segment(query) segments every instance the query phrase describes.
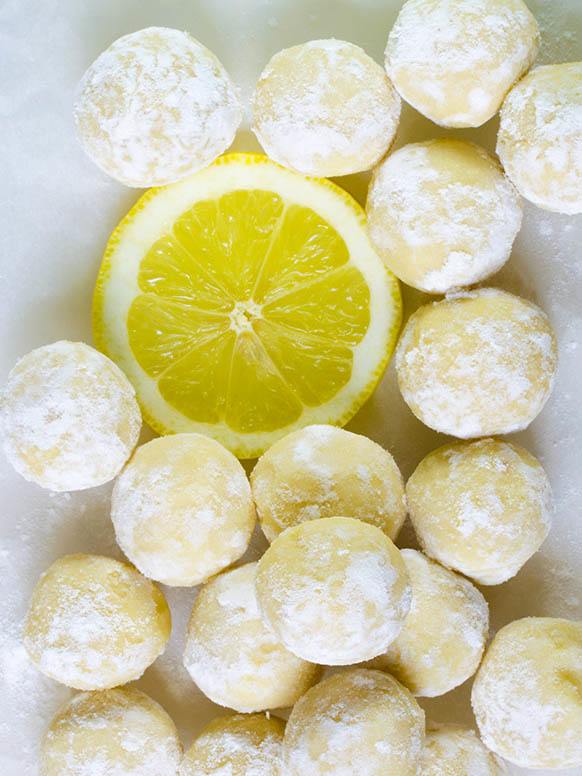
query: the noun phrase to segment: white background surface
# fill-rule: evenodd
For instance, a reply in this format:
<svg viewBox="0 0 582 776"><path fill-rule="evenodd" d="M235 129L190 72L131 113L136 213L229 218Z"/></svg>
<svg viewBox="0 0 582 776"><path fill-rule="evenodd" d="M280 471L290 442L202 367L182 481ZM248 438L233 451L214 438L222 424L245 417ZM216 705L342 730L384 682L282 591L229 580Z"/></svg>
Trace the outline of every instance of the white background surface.
<svg viewBox="0 0 582 776"><path fill-rule="evenodd" d="M73 135L71 104L76 83L92 60L118 36L151 24L185 28L217 53L247 98L264 63L280 48L310 39L333 36L357 42L379 61L401 0L0 0L0 189L0 381L4 380L15 359L34 347L62 338L90 340L90 299L100 257L109 233L138 195L105 177L82 154ZM528 205L524 226L509 264L492 282L536 300L549 314L558 333L561 360L556 390L545 411L518 440L543 460L553 483L557 501L555 527L543 549L510 583L484 591L491 604L493 628L523 615L551 615L582 619L582 367L582 218L555 216ZM3 776L34 776L41 732L69 691L36 673L20 645L21 622L33 584L40 572L62 553L85 551L119 556L108 517L109 487L77 494L54 496L22 480L0 459L0 610L0 769ZM195 591L184 589L168 591L174 614L174 635L168 651L138 683L174 715L185 743L219 710L201 696L181 666L180 656L184 625ZM391 369L378 391L350 426L387 446L407 477L424 454L445 440L421 426L399 398ZM582 60L582 0L530 0L544 33L541 62ZM433 720L468 722L469 682L454 693L424 704ZM406 108L398 144L447 134ZM475 139L493 150L497 124L495 119L479 131L450 133ZM342 181L363 201L367 178L356 176ZM244 130L235 144L241 149L254 150L256 145ZM421 295L405 291L407 310L418 304ZM410 532L405 528L399 544L409 544ZM564 773L581 775L582 768Z"/></svg>

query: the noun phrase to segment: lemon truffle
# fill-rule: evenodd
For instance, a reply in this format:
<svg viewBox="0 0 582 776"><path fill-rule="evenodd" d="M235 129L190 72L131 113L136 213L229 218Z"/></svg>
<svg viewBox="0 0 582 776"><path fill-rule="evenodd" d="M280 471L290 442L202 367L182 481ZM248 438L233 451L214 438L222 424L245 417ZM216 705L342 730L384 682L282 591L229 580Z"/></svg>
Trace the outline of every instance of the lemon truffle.
<svg viewBox="0 0 582 776"><path fill-rule="evenodd" d="M189 623L184 656L184 665L200 689L215 703L243 712L253 712L293 705L298 699L318 678L320 671L318 667L299 658L287 650L261 619L255 592L256 562L218 575L205 585L197 596Z"/></svg>
<svg viewBox="0 0 582 776"><path fill-rule="evenodd" d="M20 359L10 373L2 396L0 417L4 450L10 463L24 478L52 491L67 491L82 490L103 484L113 479L125 464L137 442L141 427L141 416L133 388L119 368L101 353L80 342L60 341L34 350Z"/></svg>
<svg viewBox="0 0 582 776"><path fill-rule="evenodd" d="M86 153L106 174L131 187L160 186L180 179L208 165L229 147L242 118L242 112L236 89L225 69L213 53L186 32L162 27L149 27L121 37L94 61L81 80L75 102L74 115L78 137Z"/></svg>
<svg viewBox="0 0 582 776"><path fill-rule="evenodd" d="M171 586L191 586L203 582L242 556L248 546L255 522L255 512L249 483L243 468L236 458L215 440L196 433L185 433L158 438L138 448L134 455L118 479L113 490L111 515L118 543L129 559L146 576Z"/></svg>
<svg viewBox="0 0 582 776"><path fill-rule="evenodd" d="M42 776L107 776L115 774L127 776L174 776L181 760L181 748L175 725L163 708L144 693L134 688L127 687L76 695L54 718L43 740L40 759Z"/></svg>
<svg viewBox="0 0 582 776"><path fill-rule="evenodd" d="M401 632L385 653L374 661L374 666L390 672L415 695L432 697L445 694L462 683L475 673L482 658L489 627L488 606L483 596L471 582L431 561L415 550L407 549L401 552L412 589L412 605Z"/></svg>
<svg viewBox="0 0 582 776"><path fill-rule="evenodd" d="M539 548L549 532L553 511L551 486L542 465L526 450L514 444L494 439L448 444L432 452L422 460L407 483L407 495L412 523L419 541L426 553L443 564L485 585L499 584L510 579Z"/></svg>
<svg viewBox="0 0 582 776"><path fill-rule="evenodd" d="M54 562L42 576L34 589L24 630L24 645L31 659L44 674L68 686L84 690L108 689L137 679L164 650L170 635L171 623L168 605L159 589L130 566L113 559L94 555L75 554L62 557Z"/></svg>
<svg viewBox="0 0 582 776"><path fill-rule="evenodd" d="M504 776L507 772L504 765L494 754L487 749L473 730L459 726L447 724L448 725L429 725L425 741L419 772L423 776Z"/></svg>
<svg viewBox="0 0 582 776"><path fill-rule="evenodd" d="M495 115L509 89L531 66L538 52L540 36L536 20L522 0L409 0L403 6L389 36L385 58L387 72L402 97L421 113L436 123L448 127L479 127Z"/></svg>
<svg viewBox="0 0 582 776"><path fill-rule="evenodd" d="M582 767L582 666L582 622L551 618L525 618L511 623L498 632L488 650L474 682L472 693L472 705L483 741L491 750L520 767L552 769Z"/></svg>
<svg viewBox="0 0 582 776"><path fill-rule="evenodd" d="M307 692L293 708L287 725L283 747L283 759L284 773L288 776L350 776L359 773L368 776L385 776L392 773L401 776L416 776L424 738L424 714L411 694L391 676L378 671L359 669L351 669L326 679Z"/></svg>
<svg viewBox="0 0 582 776"><path fill-rule="evenodd" d="M257 598L263 617L288 649L305 660L326 665L347 665L370 659L384 652L400 631L410 608L411 592L405 567L398 550L387 536L376 527L352 518L332 517L307 522L288 529L275 540L259 562L256 577Z"/></svg>
<svg viewBox="0 0 582 776"><path fill-rule="evenodd" d="M497 162L485 150L474 144L452 139L440 139L407 145L386 158L374 173L367 200L368 225L373 244L389 269L408 285L429 293L439 294L476 283L496 272L509 258L514 240L521 226L522 212L520 197Z"/></svg>
<svg viewBox="0 0 582 776"><path fill-rule="evenodd" d="M582 61L536 68L512 89L503 104L497 144L497 151L509 177L523 196L541 208L565 214L582 214Z"/></svg>
<svg viewBox="0 0 582 776"><path fill-rule="evenodd" d="M462 438L469 438L510 433L525 429L542 409L551 392L557 365L557 346L554 334L546 314L532 303L499 289L485 288L455 295L419 308L408 320L396 351L395 364L401 393L412 411L423 423L438 431Z"/></svg>
<svg viewBox="0 0 582 776"><path fill-rule="evenodd" d="M260 458L251 475L252 490L261 527L268 540L272 541L285 529L309 520L340 515L350 516L371 523L385 532L391 539L395 538L406 516L403 481L398 468L391 454L368 438L329 425L313 425L292 433L276 443Z"/></svg>
<svg viewBox="0 0 582 776"><path fill-rule="evenodd" d="M392 144L400 119L400 99L381 66L372 60L360 47L344 41L329 39L312 41L283 50L273 56L260 76L253 99L253 130L268 155L277 162L305 174L317 176L339 176L370 169L383 157Z"/></svg>

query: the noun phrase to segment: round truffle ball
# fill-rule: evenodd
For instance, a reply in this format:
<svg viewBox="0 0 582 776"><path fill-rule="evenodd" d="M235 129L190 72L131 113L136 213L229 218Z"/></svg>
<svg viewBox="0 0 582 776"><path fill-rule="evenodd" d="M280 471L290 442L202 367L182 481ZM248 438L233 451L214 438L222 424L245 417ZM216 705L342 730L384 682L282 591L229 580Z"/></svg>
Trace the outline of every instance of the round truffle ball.
<svg viewBox="0 0 582 776"><path fill-rule="evenodd" d="M256 577L257 598L263 617L288 649L305 660L326 665L347 665L373 658L384 652L401 630L411 603L411 591L405 567L398 550L388 537L376 527L352 518L333 517L309 522L288 529L275 540L259 562Z"/></svg>
<svg viewBox="0 0 582 776"><path fill-rule="evenodd" d="M389 269L407 284L425 292L439 294L476 283L497 271L508 259L522 220L522 210L519 196L499 165L485 150L474 144L452 139L440 139L405 146L386 158L374 173L367 200L368 227L373 244Z"/></svg>
<svg viewBox="0 0 582 776"><path fill-rule="evenodd" d="M125 464L137 442L141 427L141 416L133 388L119 368L101 353L82 343L60 341L32 351L19 360L10 373L2 396L0 419L6 456L16 471L26 479L52 491L67 491L82 490L103 484L113 479Z"/></svg>
<svg viewBox="0 0 582 776"><path fill-rule="evenodd" d="M217 441L199 434L185 433L158 438L139 447L115 484L112 497L112 518L118 543L131 562L146 576L172 586L191 586L203 582L235 561L246 551L255 523L255 512L249 483L243 468L236 458Z"/></svg>
<svg viewBox="0 0 582 776"><path fill-rule="evenodd" d="M313 425L292 433L277 442L260 458L251 475L251 484L261 528L268 540L272 541L285 529L310 520L341 515L353 517L372 524L384 531L391 539L395 538L406 517L406 509L402 477L391 454L366 437L327 425Z"/></svg>
<svg viewBox="0 0 582 776"><path fill-rule="evenodd" d="M512 89L503 104L497 146L497 151L510 178L523 196L541 208L565 214L582 214L582 61L536 68Z"/></svg>
<svg viewBox="0 0 582 776"><path fill-rule="evenodd" d="M532 303L499 289L485 288L457 295L421 307L409 318L396 351L395 362L399 386L404 399L414 414L426 425L438 431L462 438L469 438L511 433L526 428L542 409L551 392L557 365L557 346L554 334L546 314Z"/></svg>
<svg viewBox="0 0 582 776"><path fill-rule="evenodd" d="M261 619L255 592L256 563L251 563L219 575L206 584L197 596L189 623L184 656L184 665L200 689L215 703L243 712L253 712L293 705L298 699L319 677L320 669L289 652Z"/></svg>
<svg viewBox="0 0 582 776"><path fill-rule="evenodd" d="M391 676L382 672L362 669L351 669L326 679L307 692L293 708L287 725L283 747L284 773L289 776L352 776L359 773L368 776L385 776L392 773L401 776L416 776L424 737L424 714L411 694Z"/></svg>
<svg viewBox="0 0 582 776"><path fill-rule="evenodd" d="M159 186L176 181L208 165L229 147L242 118L242 111L236 90L225 69L212 52L185 32L163 27L149 27L121 37L94 61L80 81L74 111L77 133L84 150L103 171L120 182L133 187Z"/></svg>
<svg viewBox="0 0 582 776"><path fill-rule="evenodd" d="M430 560L415 550L408 549L401 551L412 589L412 605L401 632L385 653L374 661L374 666L390 672L415 695L432 697L444 694L461 684L476 672L482 657L489 628L488 605L483 596L471 582Z"/></svg>
<svg viewBox="0 0 582 776"><path fill-rule="evenodd" d="M485 439L477 441L448 444L432 452L423 459L407 483L407 495L412 523L420 543L426 553L443 564L485 585L499 584L513 577L541 545L549 532L553 511L553 502L550 484L542 465L526 450L514 444L493 439Z"/></svg>
<svg viewBox="0 0 582 776"><path fill-rule="evenodd" d="M171 623L168 605L159 589L130 566L110 558L93 555L76 554L65 556L55 561L41 577L34 590L24 630L24 644L31 659L44 674L68 686L84 690L108 689L137 679L164 650L170 635Z"/></svg>
<svg viewBox="0 0 582 776"><path fill-rule="evenodd" d="M511 86L530 68L538 52L540 35L536 21L523 0L409 0L403 6L389 36L386 52L386 70L401 96L421 113L440 125L450 127L479 127L494 116Z"/></svg>
<svg viewBox="0 0 582 776"><path fill-rule="evenodd" d="M126 687L99 692L79 693L54 718L43 740L40 760L42 776L86 776L90 775L157 776L175 774L181 759L181 747L175 725L163 708L144 693L134 688Z"/></svg>
<svg viewBox="0 0 582 776"><path fill-rule="evenodd" d="M385 155L394 140L400 117L400 98L380 65L375 62L358 46L340 40L329 39L312 41L283 50L273 56L260 76L253 99L253 130L268 155L277 162L305 174L316 176L339 176L370 169Z"/></svg>
<svg viewBox="0 0 582 776"><path fill-rule="evenodd" d="M215 719L205 728L186 753L179 769L179 776L240 776L282 776L280 769L282 744L285 725L282 719L261 714L237 715Z"/></svg>
<svg viewBox="0 0 582 776"><path fill-rule="evenodd" d="M421 760L419 772L423 776L490 776L503 776L507 772L505 767L497 757L485 747L473 730L459 726L447 725L430 726L426 735L423 753Z"/></svg>
<svg viewBox="0 0 582 776"><path fill-rule="evenodd" d="M551 618L525 618L507 625L498 632L488 650L474 682L472 694L472 705L483 741L491 750L520 767L556 769L582 766L582 669L582 622Z"/></svg>

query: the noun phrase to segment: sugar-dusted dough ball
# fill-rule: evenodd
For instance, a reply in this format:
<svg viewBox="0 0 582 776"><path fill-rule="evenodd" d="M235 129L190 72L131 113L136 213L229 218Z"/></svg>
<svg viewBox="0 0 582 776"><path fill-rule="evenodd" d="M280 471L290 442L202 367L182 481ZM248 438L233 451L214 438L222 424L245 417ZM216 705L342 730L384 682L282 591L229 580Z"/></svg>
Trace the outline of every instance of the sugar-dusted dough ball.
<svg viewBox="0 0 582 776"><path fill-rule="evenodd" d="M358 46L339 40L327 39L312 41L283 50L273 56L260 76L253 99L253 129L266 152L274 160L305 174L319 176L339 176L370 169L383 157L392 144L400 118L400 98L382 68Z"/></svg>
<svg viewBox="0 0 582 776"><path fill-rule="evenodd" d="M285 724L280 718L260 714L236 715L215 719L205 728L186 753L179 770L179 776L283 776L280 770L282 744Z"/></svg>
<svg viewBox="0 0 582 776"><path fill-rule="evenodd" d="M505 767L497 757L485 747L473 730L459 726L447 724L448 725L429 725L425 741L419 772L423 776L503 776L507 773Z"/></svg>
<svg viewBox="0 0 582 776"><path fill-rule="evenodd" d="M171 586L191 586L203 582L242 556L248 545L255 523L255 512L248 480L242 466L234 456L215 440L196 433L184 433L159 438L139 447L115 484L112 497L112 518L118 543L131 562L146 576Z"/></svg>
<svg viewBox="0 0 582 776"><path fill-rule="evenodd" d="M424 714L411 694L391 676L378 671L361 669L351 669L326 679L307 692L293 708L287 725L283 747L283 762L285 776L353 776L358 773L367 776L416 776L424 738Z"/></svg>
<svg viewBox="0 0 582 776"><path fill-rule="evenodd" d="M472 705L483 741L490 749L511 762L522 767L556 769L582 766L582 622L553 618L525 618L511 623L500 630L489 647L475 680L472 693Z"/></svg>
<svg viewBox="0 0 582 776"><path fill-rule="evenodd" d="M256 577L257 596L263 616L288 649L305 660L326 665L347 665L373 658L384 652L401 630L411 603L411 591L405 567L399 552L390 539L376 527L352 518L332 517L307 522L288 529L275 540L259 562Z"/></svg>
<svg viewBox="0 0 582 776"><path fill-rule="evenodd" d="M386 69L401 96L421 113L440 125L451 127L478 127L494 116L511 86L531 67L539 47L539 30L535 19L522 0L409 0L403 6L390 34L386 50Z"/></svg>
<svg viewBox="0 0 582 776"><path fill-rule="evenodd" d="M485 585L501 584L511 578L539 548L549 532L553 511L553 502L550 484L542 465L526 450L514 444L494 439L484 439L476 441L448 444L432 452L423 459L407 482L407 495L412 523L419 541L426 553L443 564Z"/></svg>
<svg viewBox="0 0 582 776"><path fill-rule="evenodd" d="M401 551L412 589L412 605L401 632L385 653L374 661L374 666L390 672L415 695L432 697L444 694L461 684L475 673L482 658L489 627L488 606L484 597L471 582L411 549Z"/></svg>
<svg viewBox="0 0 582 776"><path fill-rule="evenodd" d="M407 145L389 156L375 171L367 199L368 226L374 246L390 270L408 285L430 293L445 293L453 289L473 284L496 272L509 258L513 242L521 226L522 210L519 196L499 165L485 150L474 144L454 139L441 139Z"/></svg>
<svg viewBox="0 0 582 776"><path fill-rule="evenodd" d="M522 195L541 208L567 214L582 214L582 61L536 68L512 89L502 107L497 150L508 175Z"/></svg>
<svg viewBox="0 0 582 776"><path fill-rule="evenodd" d="M149 27L121 37L94 61L83 77L79 86L74 111L78 136L85 151L104 172L128 186L141 187L159 186L178 180L206 166L228 148L241 121L242 113L236 89L225 69L213 53L186 32L162 27Z"/></svg>
<svg viewBox="0 0 582 776"><path fill-rule="evenodd" d="M262 620L256 598L255 587L256 563L251 563L219 575L204 586L196 599L189 623L184 656L184 665L200 689L215 703L243 712L253 712L293 705L298 699L319 677L320 669L289 652Z"/></svg>
<svg viewBox="0 0 582 776"><path fill-rule="evenodd" d="M411 411L426 425L438 431L462 438L469 438L511 433L526 428L542 409L552 390L557 364L557 346L554 334L546 314L534 304L499 289L485 288L450 297L421 307L408 320L396 351L395 362L400 390Z"/></svg>
<svg viewBox="0 0 582 776"><path fill-rule="evenodd" d="M163 595L153 583L140 575L133 567L113 559L94 555L75 554L62 557L54 562L42 576L34 589L24 631L24 644L31 659L44 674L68 686L84 690L108 689L137 679L163 651L170 636L171 624L169 609Z"/></svg>
<svg viewBox="0 0 582 776"><path fill-rule="evenodd" d="M391 539L395 538L406 517L403 481L398 468L390 453L366 437L328 425L313 425L292 433L273 445L259 460L252 473L251 484L261 527L268 540L272 541L285 529L309 520L340 515L350 516L372 524L383 530Z"/></svg>
<svg viewBox="0 0 582 776"><path fill-rule="evenodd" d="M81 693L75 696L54 718L44 738L41 753L41 776L174 776L181 760L181 747L175 725L163 708L144 693L132 687L126 687L99 692Z"/></svg>
<svg viewBox="0 0 582 776"><path fill-rule="evenodd" d="M1 421L4 449L10 463L24 478L52 491L71 491L94 487L112 480L125 464L137 442L141 427L141 416L133 388L119 368L102 354L83 343L60 341L32 351L19 360L10 373L1 400Z"/></svg>

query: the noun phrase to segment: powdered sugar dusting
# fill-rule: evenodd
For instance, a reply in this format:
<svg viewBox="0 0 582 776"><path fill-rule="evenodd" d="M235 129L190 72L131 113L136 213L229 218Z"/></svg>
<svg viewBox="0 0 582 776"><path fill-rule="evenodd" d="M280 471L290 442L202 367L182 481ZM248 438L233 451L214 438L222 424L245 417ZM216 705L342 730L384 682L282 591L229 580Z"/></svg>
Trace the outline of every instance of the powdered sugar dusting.
<svg viewBox="0 0 582 776"><path fill-rule="evenodd" d="M438 725L431 723L426 737L420 769L422 776L475 776L504 776L507 772L504 763L487 749L473 730L455 725Z"/></svg>

